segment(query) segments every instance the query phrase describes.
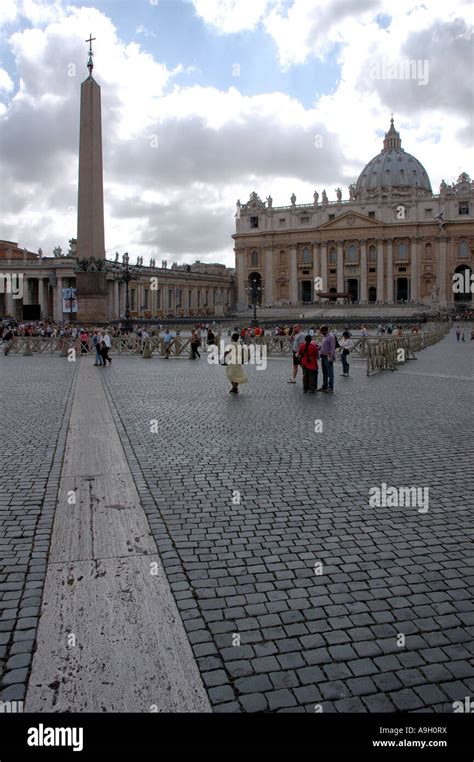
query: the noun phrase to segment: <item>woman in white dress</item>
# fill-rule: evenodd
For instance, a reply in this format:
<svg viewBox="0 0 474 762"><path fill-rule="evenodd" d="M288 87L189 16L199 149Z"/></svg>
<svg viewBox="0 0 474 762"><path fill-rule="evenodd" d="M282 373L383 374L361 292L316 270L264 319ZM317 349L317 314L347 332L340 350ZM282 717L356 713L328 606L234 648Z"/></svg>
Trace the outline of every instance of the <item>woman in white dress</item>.
<svg viewBox="0 0 474 762"><path fill-rule="evenodd" d="M226 367L226 375L231 384L231 388L228 393L237 394L239 385L247 382L247 376L242 366L243 361L242 352L242 348L239 342L239 333L233 333L231 337L231 343L225 351L224 356Z"/></svg>

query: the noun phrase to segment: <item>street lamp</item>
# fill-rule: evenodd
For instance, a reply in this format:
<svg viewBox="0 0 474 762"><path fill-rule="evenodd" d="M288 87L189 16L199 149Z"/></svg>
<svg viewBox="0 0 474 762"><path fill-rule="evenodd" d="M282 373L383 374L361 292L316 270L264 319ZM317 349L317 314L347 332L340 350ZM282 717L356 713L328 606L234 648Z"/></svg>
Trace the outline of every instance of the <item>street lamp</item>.
<svg viewBox="0 0 474 762"><path fill-rule="evenodd" d="M69 302L70 308L70 321L68 322L73 322L72 319L73 308L74 302L76 298L76 289L72 287L68 287L70 288L64 289L65 293L66 291L65 300Z"/></svg>
<svg viewBox="0 0 474 762"><path fill-rule="evenodd" d="M253 315L252 326L258 326L257 313L257 306L259 299L262 295L263 289L259 280L254 276L251 281L251 285L246 288L251 297L253 308Z"/></svg>
<svg viewBox="0 0 474 762"><path fill-rule="evenodd" d="M123 255L122 262L121 264L118 260L118 253L116 254L116 258L113 267L114 276L120 281L125 283L125 318L123 322L123 326L126 333L130 333L133 329L133 322L130 318L129 287L129 283L133 280L138 279L141 269L141 262L138 258L137 263L134 267L129 264L129 256L127 252Z"/></svg>

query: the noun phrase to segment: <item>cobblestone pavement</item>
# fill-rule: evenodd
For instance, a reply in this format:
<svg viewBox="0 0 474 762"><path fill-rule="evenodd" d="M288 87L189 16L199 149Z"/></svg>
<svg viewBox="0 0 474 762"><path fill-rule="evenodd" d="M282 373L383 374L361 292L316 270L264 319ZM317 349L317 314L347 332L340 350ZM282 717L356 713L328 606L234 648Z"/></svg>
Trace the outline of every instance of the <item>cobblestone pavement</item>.
<svg viewBox="0 0 474 762"><path fill-rule="evenodd" d="M2 412L0 434L1 461L0 484L0 684L2 700L23 700L34 647L53 521L71 397L70 392L74 374L74 365L61 358L7 357L0 355L0 396Z"/></svg>
<svg viewBox="0 0 474 762"><path fill-rule="evenodd" d="M270 359L266 370L249 369L249 382L239 395L229 395L223 368L201 361L118 358L104 373L125 450L159 551L215 711L453 711L452 702L473 695L473 577L468 565L472 557L472 420L472 381L474 342L456 343L453 331L441 342L395 372L366 377L365 366L354 361L350 379L336 377L336 394L304 396L300 385L288 385L289 361ZM369 491L385 482L389 486L429 487L429 510L423 513L419 507L369 507ZM315 419L322 420L323 431L315 432ZM151 431L152 420L157 420L157 434Z"/></svg>

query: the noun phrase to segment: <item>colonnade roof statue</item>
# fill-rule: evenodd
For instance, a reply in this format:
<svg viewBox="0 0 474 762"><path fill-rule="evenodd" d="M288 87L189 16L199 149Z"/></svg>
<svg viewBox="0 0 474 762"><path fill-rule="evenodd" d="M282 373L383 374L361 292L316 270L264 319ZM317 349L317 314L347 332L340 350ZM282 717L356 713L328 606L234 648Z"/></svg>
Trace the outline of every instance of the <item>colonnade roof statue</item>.
<svg viewBox="0 0 474 762"><path fill-rule="evenodd" d="M361 198L365 195L376 195L383 190L399 190L407 192L417 191L417 195L432 196L432 189L428 175L422 164L413 156L405 151L401 146L400 134L395 130L393 116L389 131L385 133L385 137L382 150L368 163L362 171L355 186L355 198Z"/></svg>

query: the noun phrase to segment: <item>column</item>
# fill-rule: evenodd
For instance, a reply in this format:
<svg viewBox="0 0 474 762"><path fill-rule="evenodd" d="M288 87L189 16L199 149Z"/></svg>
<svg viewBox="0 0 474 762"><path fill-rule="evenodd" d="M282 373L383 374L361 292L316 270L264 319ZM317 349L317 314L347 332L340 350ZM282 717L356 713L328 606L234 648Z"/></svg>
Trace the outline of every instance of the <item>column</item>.
<svg viewBox="0 0 474 762"><path fill-rule="evenodd" d="M15 315L14 309L16 305L14 303L13 295L9 289L5 289L4 300L5 298L5 312L6 316L14 317Z"/></svg>
<svg viewBox="0 0 474 762"><path fill-rule="evenodd" d="M366 240L360 240L360 283L359 302L363 303L367 303L368 299L367 286L367 249Z"/></svg>
<svg viewBox="0 0 474 762"><path fill-rule="evenodd" d="M56 291L55 296L54 294L55 300L54 302L55 306L55 312L54 319L58 321L63 321L63 296L62 291L63 285L61 276L57 276Z"/></svg>
<svg viewBox="0 0 474 762"><path fill-rule="evenodd" d="M45 288L44 279L41 277L39 277L38 282L38 298L40 306L40 310L41 318L44 319L47 317L47 310L45 296Z"/></svg>
<svg viewBox="0 0 474 762"><path fill-rule="evenodd" d="M23 302L22 300L23 305L28 305L31 303L30 296L30 283L29 279L25 274L23 282Z"/></svg>
<svg viewBox="0 0 474 762"><path fill-rule="evenodd" d="M443 308L447 306L447 238L438 238L438 252L437 265L438 263L437 283L439 290L439 306ZM452 283L450 285L449 301L453 302Z"/></svg>
<svg viewBox="0 0 474 762"><path fill-rule="evenodd" d="M245 270L244 266L245 262L245 254L243 250L237 249L235 251L236 255L237 287L237 309L242 309L246 307L248 299L245 289L245 280L244 278ZM205 289L203 289L202 296L202 305L204 308L205 293Z"/></svg>
<svg viewBox="0 0 474 762"><path fill-rule="evenodd" d="M119 281L115 280L113 283L113 309L112 314L114 319L119 319Z"/></svg>
<svg viewBox="0 0 474 762"><path fill-rule="evenodd" d="M273 303L273 249L267 249L265 256L265 289L263 301L264 305L271 306Z"/></svg>
<svg viewBox="0 0 474 762"><path fill-rule="evenodd" d="M318 247L318 243L313 243L312 247L313 251L313 279L312 288L313 290L312 301L319 301L319 297L316 296L316 290L322 290L321 288L315 289L315 278L319 277L321 276L320 271L319 264Z"/></svg>
<svg viewBox="0 0 474 762"><path fill-rule="evenodd" d="M410 297L411 301L417 301L419 297L419 292L418 281L419 277L418 268L418 262L417 239L415 238L411 240L411 259L410 266L411 278L411 282Z"/></svg>
<svg viewBox="0 0 474 762"><path fill-rule="evenodd" d="M383 303L384 299L384 263L383 240L379 240L377 243L377 275L376 298L377 302Z"/></svg>
<svg viewBox="0 0 474 762"><path fill-rule="evenodd" d="M321 244L321 267L322 289L323 293L328 291L328 270L327 247L327 243L325 242Z"/></svg>
<svg viewBox="0 0 474 762"><path fill-rule="evenodd" d="M386 289L387 293L386 295L388 303L394 303L394 285L393 262L393 258L392 239L388 239L386 243L387 247L387 280Z"/></svg>
<svg viewBox="0 0 474 762"><path fill-rule="evenodd" d="M338 240L337 245L337 291L341 293L345 291L344 284L344 259L343 242ZM341 298L337 298L337 302L341 304L345 301Z"/></svg>
<svg viewBox="0 0 474 762"><path fill-rule="evenodd" d="M290 259L290 280L289 289L290 301L293 305L297 305L299 300L298 297L298 282L297 259L297 249L294 245L289 247Z"/></svg>

